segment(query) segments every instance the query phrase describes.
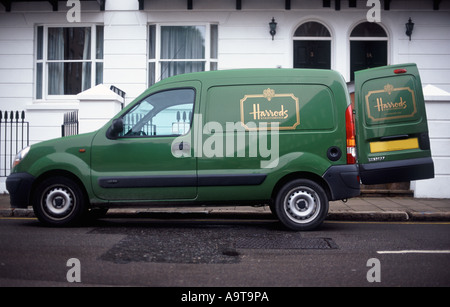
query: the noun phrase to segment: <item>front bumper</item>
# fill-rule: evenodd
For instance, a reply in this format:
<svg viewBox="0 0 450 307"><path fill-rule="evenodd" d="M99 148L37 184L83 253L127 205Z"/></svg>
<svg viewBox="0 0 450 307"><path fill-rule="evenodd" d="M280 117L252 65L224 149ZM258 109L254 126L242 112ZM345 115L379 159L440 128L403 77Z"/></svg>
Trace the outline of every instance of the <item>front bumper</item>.
<svg viewBox="0 0 450 307"><path fill-rule="evenodd" d="M34 181L35 177L27 173L13 173L7 177L6 182L6 187L10 195L10 203L12 208L27 208L29 204L31 192L31 188Z"/></svg>

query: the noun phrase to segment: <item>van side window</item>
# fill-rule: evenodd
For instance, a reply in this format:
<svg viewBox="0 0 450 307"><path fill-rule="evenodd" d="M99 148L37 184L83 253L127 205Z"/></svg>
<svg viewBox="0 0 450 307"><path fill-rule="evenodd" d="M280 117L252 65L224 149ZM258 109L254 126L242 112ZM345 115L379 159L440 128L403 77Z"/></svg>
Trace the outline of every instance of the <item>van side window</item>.
<svg viewBox="0 0 450 307"><path fill-rule="evenodd" d="M191 88L183 88L158 92L147 97L137 104L127 114L123 115L124 129L119 135L119 137L137 137L160 136L174 136L186 134L189 130L191 121L195 97L195 91Z"/></svg>

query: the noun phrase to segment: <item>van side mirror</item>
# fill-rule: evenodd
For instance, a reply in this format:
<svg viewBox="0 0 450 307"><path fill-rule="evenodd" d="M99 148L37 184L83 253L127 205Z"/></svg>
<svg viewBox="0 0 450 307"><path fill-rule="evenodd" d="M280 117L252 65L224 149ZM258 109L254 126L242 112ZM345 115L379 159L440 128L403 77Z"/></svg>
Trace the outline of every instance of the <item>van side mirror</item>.
<svg viewBox="0 0 450 307"><path fill-rule="evenodd" d="M107 131L106 135L108 139L117 139L118 135L123 131L124 127L123 120L122 118L114 119L110 127Z"/></svg>

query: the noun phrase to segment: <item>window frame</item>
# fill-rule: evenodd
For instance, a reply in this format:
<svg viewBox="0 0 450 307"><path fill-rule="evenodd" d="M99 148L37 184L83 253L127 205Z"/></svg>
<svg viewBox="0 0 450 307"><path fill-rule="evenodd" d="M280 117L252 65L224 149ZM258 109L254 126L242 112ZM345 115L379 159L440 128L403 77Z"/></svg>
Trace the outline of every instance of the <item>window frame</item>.
<svg viewBox="0 0 450 307"><path fill-rule="evenodd" d="M218 70L218 58L219 30L218 23L211 22L203 23L194 23L185 22L181 23L151 23L147 24L147 85L150 86L162 80L162 63L185 62L195 62L204 63L204 71ZM185 26L205 26L205 41L204 45L205 51L205 56L201 59L166 59L161 57L161 46L162 44L161 27L182 27ZM213 56L212 37L213 27L215 27L216 41L215 54ZM152 42L151 33L151 27L154 26L154 39ZM150 76L152 72L150 68L151 63L153 63L153 76ZM151 43L154 43L153 51L152 53ZM153 53L154 58L151 58L152 54Z"/></svg>
<svg viewBox="0 0 450 307"><path fill-rule="evenodd" d="M118 139L143 139L163 137L177 137L189 134L192 129L192 123L194 115L194 111L196 106L197 90L195 87L185 86L187 87L179 87L167 89L162 90L151 93L143 98L138 102L136 103L125 113L120 116L122 120L142 104L146 100L150 97L156 95L163 93L172 91L185 90L192 90L193 93L192 110L190 113L190 117L188 118L189 122L189 129L182 134L178 134L174 133L170 134L155 134L137 135L129 134L131 135L124 134L124 135L119 134ZM165 110L175 105L173 105L168 107L160 110L155 116L164 110ZM149 111L150 113L153 109ZM121 132L125 133L125 131ZM177 104L176 105L181 105Z"/></svg>
<svg viewBox="0 0 450 307"><path fill-rule="evenodd" d="M34 71L33 99L38 102L49 100L67 100L76 99L77 94L59 95L55 95L49 94L49 63L91 63L90 89L91 88L103 82L97 83L97 64L102 63L102 78L103 80L104 60L104 24L80 23L75 24L38 24L35 26ZM48 60L48 46L49 28L91 28L90 47L90 60ZM97 27L103 27L102 57L97 59ZM40 80L41 84L40 89L38 90L38 81ZM40 36L42 36L42 46L40 46ZM41 70L37 69L39 64L41 65ZM40 34L40 28L42 28L42 34ZM38 97L38 92L40 90L40 97ZM39 58L39 54L41 54L41 58Z"/></svg>

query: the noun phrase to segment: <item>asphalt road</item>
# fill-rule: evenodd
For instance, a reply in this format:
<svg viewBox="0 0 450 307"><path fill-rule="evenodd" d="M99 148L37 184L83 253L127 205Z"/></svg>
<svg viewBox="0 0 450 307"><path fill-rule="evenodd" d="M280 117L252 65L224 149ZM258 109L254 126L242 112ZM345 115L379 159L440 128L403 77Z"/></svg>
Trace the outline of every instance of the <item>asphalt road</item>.
<svg viewBox="0 0 450 307"><path fill-rule="evenodd" d="M277 221L232 218L226 219L195 219L187 217L183 219L115 218L104 219L83 227L75 228L43 228L35 218L0 218L0 286L127 286L182 287L174 299L178 300L191 287L253 287L257 290L266 287L333 286L450 286L450 223L380 223L327 221L319 230L310 232L293 232L284 230ZM227 293L222 293L221 300L225 299Z"/></svg>

